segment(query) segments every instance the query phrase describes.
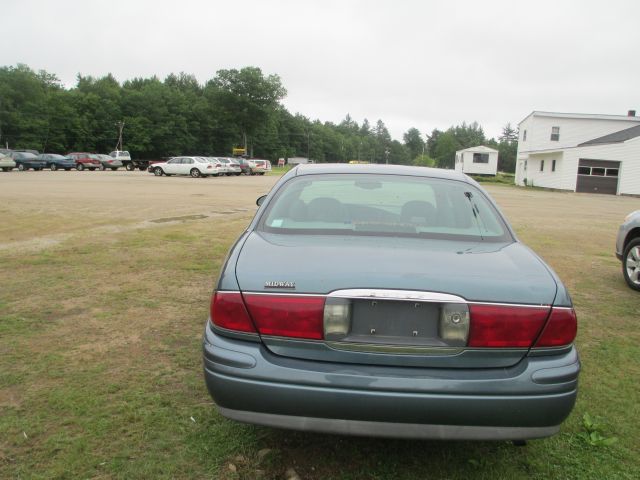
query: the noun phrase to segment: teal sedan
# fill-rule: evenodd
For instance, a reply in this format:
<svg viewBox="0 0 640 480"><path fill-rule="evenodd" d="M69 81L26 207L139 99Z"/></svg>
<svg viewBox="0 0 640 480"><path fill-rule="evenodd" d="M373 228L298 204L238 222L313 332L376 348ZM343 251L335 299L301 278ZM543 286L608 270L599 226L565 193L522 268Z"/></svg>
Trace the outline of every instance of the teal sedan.
<svg viewBox="0 0 640 480"><path fill-rule="evenodd" d="M45 153L38 155L38 159L45 162L45 168L48 168L52 171L63 169L67 171L76 168L76 162L72 159L68 157L62 155L56 154Z"/></svg>
<svg viewBox="0 0 640 480"><path fill-rule="evenodd" d="M580 363L574 342L578 324L569 293L553 270L518 238L486 190L466 175L448 170L382 165L318 165L299 165L281 178L268 195L258 199L259 210L228 255L213 293L203 343L205 382L220 414L236 421L282 428L351 435L454 440L524 440L554 435L571 411L576 401Z"/></svg>

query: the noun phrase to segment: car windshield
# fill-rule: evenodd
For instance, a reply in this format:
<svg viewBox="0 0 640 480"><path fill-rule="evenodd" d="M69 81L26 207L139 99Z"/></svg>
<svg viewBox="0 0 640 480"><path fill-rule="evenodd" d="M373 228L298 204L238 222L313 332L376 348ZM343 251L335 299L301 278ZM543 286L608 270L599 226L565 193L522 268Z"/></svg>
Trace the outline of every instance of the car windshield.
<svg viewBox="0 0 640 480"><path fill-rule="evenodd" d="M465 182L436 178L392 175L354 174L310 175L293 178L280 188L260 221L259 228L266 232L273 233L405 236L486 241L511 241L512 237L500 215L479 189Z"/></svg>

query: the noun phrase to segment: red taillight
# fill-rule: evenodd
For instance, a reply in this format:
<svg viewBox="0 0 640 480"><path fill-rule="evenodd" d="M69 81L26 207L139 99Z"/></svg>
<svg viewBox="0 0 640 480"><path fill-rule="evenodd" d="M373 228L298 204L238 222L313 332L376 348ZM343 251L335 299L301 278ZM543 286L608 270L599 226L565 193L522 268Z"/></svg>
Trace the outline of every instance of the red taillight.
<svg viewBox="0 0 640 480"><path fill-rule="evenodd" d="M257 327L260 334L267 335L312 339L323 339L323 329L324 297L273 295L259 295L245 294L244 298L249 312Z"/></svg>
<svg viewBox="0 0 640 480"><path fill-rule="evenodd" d="M548 321L539 339L535 344L535 348L546 347L552 347L568 345L574 341L577 333L577 318L575 312L572 308L553 308Z"/></svg>
<svg viewBox="0 0 640 480"><path fill-rule="evenodd" d="M253 324L244 305L241 294L236 292L215 292L210 306L211 321L217 326L231 330L245 332L257 333Z"/></svg>
<svg viewBox="0 0 640 480"><path fill-rule="evenodd" d="M493 305L470 304L470 330L468 346L475 347L529 348L540 332L549 313L549 307L532 307Z"/></svg>

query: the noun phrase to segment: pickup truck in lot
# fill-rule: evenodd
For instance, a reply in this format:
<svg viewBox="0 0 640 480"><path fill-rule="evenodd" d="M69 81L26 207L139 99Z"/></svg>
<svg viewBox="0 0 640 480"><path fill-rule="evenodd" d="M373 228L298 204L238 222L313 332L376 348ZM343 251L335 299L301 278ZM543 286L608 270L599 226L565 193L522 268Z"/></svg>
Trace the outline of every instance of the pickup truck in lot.
<svg viewBox="0 0 640 480"><path fill-rule="evenodd" d="M121 162L127 171L134 171L136 168L142 171L148 170L150 164L150 160L136 160L132 159L130 153L127 151L116 150L109 153L109 156L118 161Z"/></svg>

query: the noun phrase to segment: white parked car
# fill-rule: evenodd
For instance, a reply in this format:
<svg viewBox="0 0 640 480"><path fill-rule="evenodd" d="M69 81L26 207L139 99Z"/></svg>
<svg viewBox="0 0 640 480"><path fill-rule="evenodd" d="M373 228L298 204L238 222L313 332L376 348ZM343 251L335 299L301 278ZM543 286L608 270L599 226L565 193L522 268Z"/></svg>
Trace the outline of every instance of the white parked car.
<svg viewBox="0 0 640 480"><path fill-rule="evenodd" d="M230 176L233 175L239 176L242 172L241 168L239 163L234 160L236 159L225 157L218 157L218 159L226 165L226 175Z"/></svg>
<svg viewBox="0 0 640 480"><path fill-rule="evenodd" d="M157 176L168 175L166 176L177 175L189 175L195 178L200 177L205 177L211 175L217 175L214 167L209 161L202 157L196 157L186 156L184 157L176 157L172 158L166 162L157 163L153 164L153 173Z"/></svg>
<svg viewBox="0 0 640 480"><path fill-rule="evenodd" d="M10 157L1 153L0 154L0 168L1 170L6 172L10 171L14 168L16 167L16 162Z"/></svg>
<svg viewBox="0 0 640 480"><path fill-rule="evenodd" d="M226 165L222 162L221 162L219 158L215 157L201 157L203 158L209 162L214 166L215 171L216 172L212 174L215 176L225 175L227 173L227 169Z"/></svg>
<svg viewBox="0 0 640 480"><path fill-rule="evenodd" d="M267 172L271 171L272 167L270 161L265 159L252 159L256 166L256 168L253 172L259 175L263 175Z"/></svg>

